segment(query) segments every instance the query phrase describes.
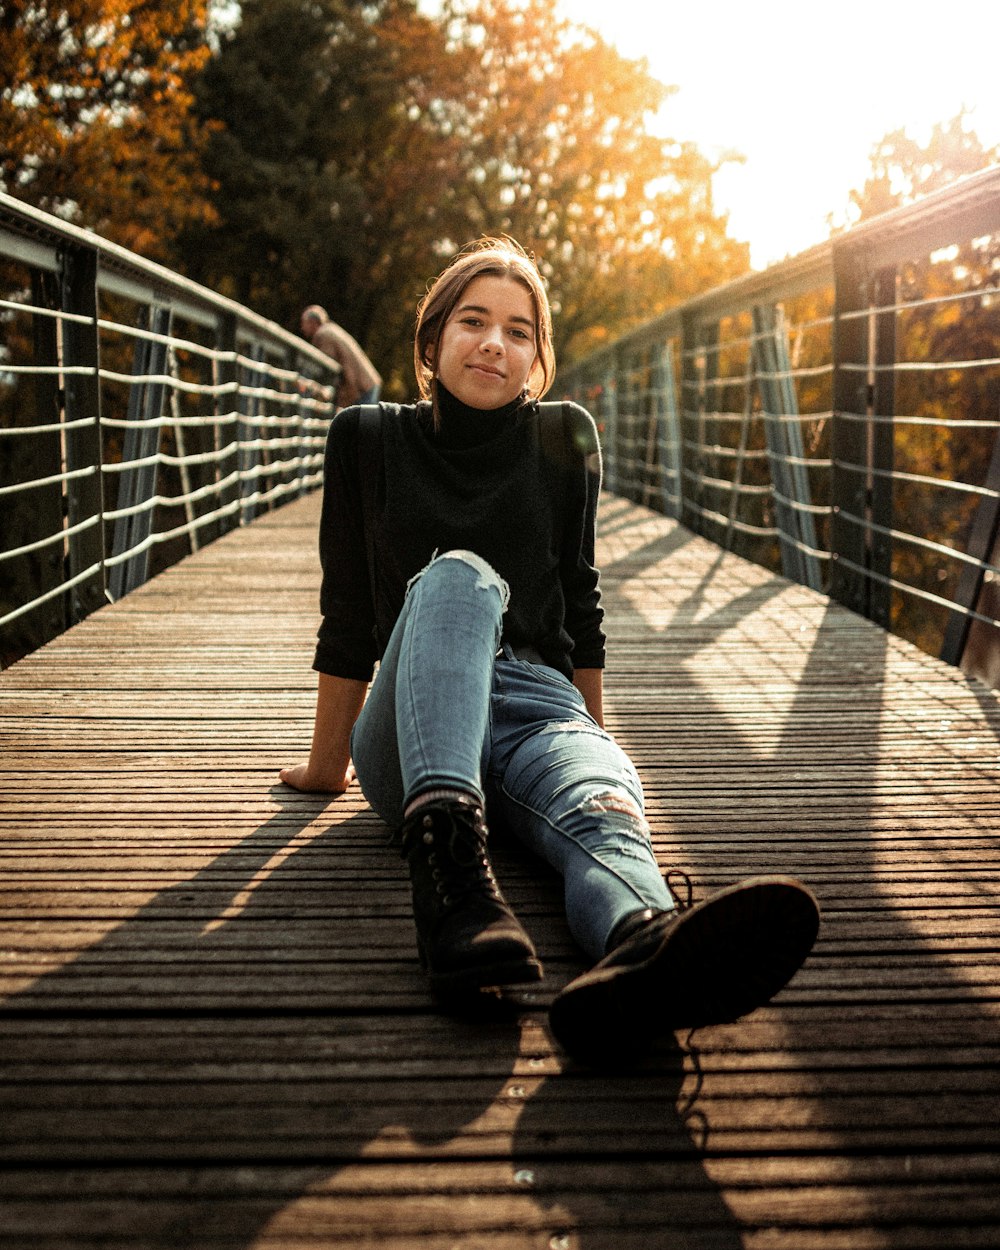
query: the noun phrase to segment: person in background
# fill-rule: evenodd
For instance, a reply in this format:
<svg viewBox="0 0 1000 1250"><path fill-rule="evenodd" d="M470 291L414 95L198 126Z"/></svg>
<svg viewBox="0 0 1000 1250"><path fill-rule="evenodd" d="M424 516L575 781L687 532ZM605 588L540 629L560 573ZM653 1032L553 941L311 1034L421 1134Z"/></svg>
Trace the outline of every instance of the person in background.
<svg viewBox="0 0 1000 1250"><path fill-rule="evenodd" d="M394 831L410 872L418 952L436 994L453 1002L543 976L534 944L502 894L491 867L487 819L505 828L563 876L568 927L593 966L558 992L548 1014L553 1035L569 1054L591 1064L639 1060L666 1031L737 1019L771 999L797 971L816 938L820 915L812 892L789 876L760 876L729 885L696 905L674 898L653 852L640 779L629 757L604 726L602 691L605 637L594 542L601 469L597 431L589 412L574 403L539 405L555 373L550 307L541 277L530 255L512 240L485 239L466 248L434 283L418 310L414 362L422 401L412 405L380 404L377 422L356 406L336 414L328 435L320 532L322 621L314 666L320 672L315 725L309 760L280 771L282 781L300 791L345 792L356 776L370 805Z"/></svg>
<svg viewBox="0 0 1000 1250"><path fill-rule="evenodd" d="M300 325L303 336L316 347L338 363L342 370L336 393L337 408L343 408L358 404L375 404L381 392L382 378L359 344L346 330L330 319L324 308L318 305L311 305L302 312Z"/></svg>

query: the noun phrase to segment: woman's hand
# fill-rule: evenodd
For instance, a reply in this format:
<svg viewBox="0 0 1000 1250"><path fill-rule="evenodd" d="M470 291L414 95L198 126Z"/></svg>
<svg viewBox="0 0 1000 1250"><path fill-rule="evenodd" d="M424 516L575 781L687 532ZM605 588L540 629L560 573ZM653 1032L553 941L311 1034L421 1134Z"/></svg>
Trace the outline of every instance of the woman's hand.
<svg viewBox="0 0 1000 1250"><path fill-rule="evenodd" d="M355 771L351 758L350 736L352 728L363 705L368 683L319 673L316 713L312 744L308 761L279 771L280 781L302 792L339 794L346 791L355 779Z"/></svg>
<svg viewBox="0 0 1000 1250"><path fill-rule="evenodd" d="M356 778L353 764L349 763L343 778L325 776L312 766L311 760L279 771L279 780L297 790L308 793L344 793Z"/></svg>

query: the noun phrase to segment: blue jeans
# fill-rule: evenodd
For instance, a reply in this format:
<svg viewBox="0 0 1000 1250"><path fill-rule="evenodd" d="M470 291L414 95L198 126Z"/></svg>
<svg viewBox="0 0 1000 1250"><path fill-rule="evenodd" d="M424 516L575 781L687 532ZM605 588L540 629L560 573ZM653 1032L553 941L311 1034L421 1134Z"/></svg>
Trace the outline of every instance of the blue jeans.
<svg viewBox="0 0 1000 1250"><path fill-rule="evenodd" d="M625 915L644 908L669 909L674 904L652 853L641 785L633 764L614 739L595 723L574 685L556 669L517 658L499 642L509 589L488 564L473 553L452 551L434 559L412 582L352 738L352 756L364 796L384 822L398 828L409 800L430 789L459 789L483 800L489 819L504 826L563 876L567 921L576 940L593 959L602 957L610 931Z"/></svg>

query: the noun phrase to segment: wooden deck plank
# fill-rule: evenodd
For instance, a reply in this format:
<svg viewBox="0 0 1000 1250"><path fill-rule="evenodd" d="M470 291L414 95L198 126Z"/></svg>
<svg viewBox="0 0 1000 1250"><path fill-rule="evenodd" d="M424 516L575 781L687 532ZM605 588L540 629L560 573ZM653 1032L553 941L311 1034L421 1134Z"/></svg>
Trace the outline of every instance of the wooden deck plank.
<svg viewBox="0 0 1000 1250"><path fill-rule="evenodd" d="M311 735L318 498L313 496L232 534L59 638L0 677L0 1113L0 1242L13 1247L349 1247L604 1250L657 1246L814 1250L1000 1245L1000 802L1000 709L996 695L819 596L723 553L668 521L614 498L603 504L601 550L611 646L607 718L641 768L660 861L691 873L698 896L751 871L795 871L816 889L825 910L819 946L792 986L748 1021L666 1041L640 1073L592 1074L565 1062L544 1029L546 1001L581 965L560 915L558 882L508 845L498 847L499 874L547 963L543 986L476 1022L445 1017L434 1007L415 959L405 869L357 792L329 803L283 790L276 768L301 756Z"/></svg>

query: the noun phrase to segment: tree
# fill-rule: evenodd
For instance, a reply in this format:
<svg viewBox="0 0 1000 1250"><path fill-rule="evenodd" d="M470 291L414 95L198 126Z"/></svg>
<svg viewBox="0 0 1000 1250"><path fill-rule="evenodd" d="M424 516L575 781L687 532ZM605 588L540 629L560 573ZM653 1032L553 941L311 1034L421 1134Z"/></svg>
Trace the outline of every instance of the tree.
<svg viewBox="0 0 1000 1250"><path fill-rule="evenodd" d="M691 144L655 137L648 124L673 91L650 76L646 61L627 60L592 31L558 18L556 0L453 0L443 13L454 51L465 55L464 94L456 122L463 136L465 191L471 230L511 233L533 247L549 280L557 321L557 350L563 355L580 354L691 295L748 269L748 249L728 237L725 218L713 210L711 178L717 168Z"/></svg>
<svg viewBox="0 0 1000 1250"><path fill-rule="evenodd" d="M320 302L376 356L383 373L395 339L409 335L417 293L408 280L418 266L426 275L437 261L432 252L434 231L426 221L428 203L443 203L451 178L445 162L449 144L422 120L431 103L427 83L444 51L440 29L408 0L361 4L335 0L244 0L241 21L199 79L196 89L200 116L207 123L219 123L206 156L218 184L214 199L220 226L189 232L185 247L189 272L281 323L297 328L299 312L307 303ZM405 316L395 307L405 291L410 305Z"/></svg>
<svg viewBox="0 0 1000 1250"><path fill-rule="evenodd" d="M202 232L189 253L196 277L222 285L278 321L293 325L303 304L319 301L362 342L398 394L413 387L409 351L415 305L429 276L463 243L484 233L510 233L534 250L548 279L557 315L558 347L570 353L647 318L688 294L746 269L746 248L731 241L711 202L712 164L689 145L665 141L648 134L648 119L669 94L641 62L627 61L595 35L557 19L555 0L457 0L430 18L408 0L360 4L339 0L246 0L241 24L204 73L198 91L200 116L223 124L209 152L221 229Z"/></svg>
<svg viewBox="0 0 1000 1250"><path fill-rule="evenodd" d="M851 224L879 215L897 206L911 203L932 192L952 184L959 178L984 168L997 158L997 152L985 149L969 124L967 113L961 109L955 117L933 126L928 141L922 143L903 128L886 134L873 148L870 155L872 169L863 188L850 191L847 217Z"/></svg>
<svg viewBox="0 0 1000 1250"><path fill-rule="evenodd" d="M6 72L0 92L0 186L9 193L93 230L142 254L160 258L169 258L171 239L184 224L209 218L208 180L197 158L207 131L193 119L188 79L209 57L206 33L208 0L8 0L0 9L0 61Z"/></svg>

